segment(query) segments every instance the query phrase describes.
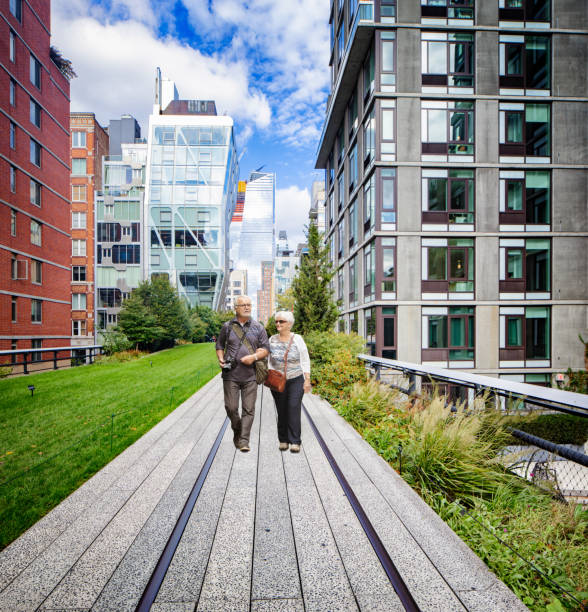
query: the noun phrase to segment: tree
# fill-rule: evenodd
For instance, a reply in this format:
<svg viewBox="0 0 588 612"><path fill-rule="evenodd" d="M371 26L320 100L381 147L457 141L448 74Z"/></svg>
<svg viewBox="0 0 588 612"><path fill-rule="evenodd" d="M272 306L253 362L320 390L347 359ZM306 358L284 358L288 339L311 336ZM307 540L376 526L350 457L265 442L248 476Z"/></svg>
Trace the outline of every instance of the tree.
<svg viewBox="0 0 588 612"><path fill-rule="evenodd" d="M333 300L333 294L330 283L334 273L329 257L329 251L328 246L322 245L319 231L315 224L311 223L307 229L308 254L302 255L297 274L292 283L292 288L295 299L294 308L295 326L298 333L304 334L314 331L328 331L332 329L339 316L338 303Z"/></svg>
<svg viewBox="0 0 588 612"><path fill-rule="evenodd" d="M150 350L156 350L173 346L176 339L192 340L192 328L186 305L179 297L176 290L165 276L158 276L149 281L141 283L124 302L119 316L120 326L129 339Z"/></svg>
<svg viewBox="0 0 588 612"><path fill-rule="evenodd" d="M130 297L125 300L124 305L119 314L119 327L124 333L132 345L139 349L148 349L157 344L165 337L165 329L158 325L156 318L145 305L141 297L138 293L133 292Z"/></svg>
<svg viewBox="0 0 588 612"><path fill-rule="evenodd" d="M283 293L276 295L277 311L294 311L295 297L292 287L290 287Z"/></svg>
<svg viewBox="0 0 588 612"><path fill-rule="evenodd" d="M217 312L205 305L198 305L190 309L190 319L193 326L193 342L201 342L210 341L214 337L218 337L221 328L225 321L231 320L235 315L233 311L221 312Z"/></svg>

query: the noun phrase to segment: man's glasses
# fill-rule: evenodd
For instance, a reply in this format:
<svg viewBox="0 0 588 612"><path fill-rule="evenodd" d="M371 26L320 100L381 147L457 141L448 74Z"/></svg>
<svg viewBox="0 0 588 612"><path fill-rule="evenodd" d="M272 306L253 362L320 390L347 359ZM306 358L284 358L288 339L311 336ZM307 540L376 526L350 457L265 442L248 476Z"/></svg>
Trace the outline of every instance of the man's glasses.
<svg viewBox="0 0 588 612"><path fill-rule="evenodd" d="M236 308L251 308L251 304L238 304L240 305L236 305Z"/></svg>
<svg viewBox="0 0 588 612"><path fill-rule="evenodd" d="M285 320L276 320L275 323L278 324L283 324L288 322Z"/></svg>

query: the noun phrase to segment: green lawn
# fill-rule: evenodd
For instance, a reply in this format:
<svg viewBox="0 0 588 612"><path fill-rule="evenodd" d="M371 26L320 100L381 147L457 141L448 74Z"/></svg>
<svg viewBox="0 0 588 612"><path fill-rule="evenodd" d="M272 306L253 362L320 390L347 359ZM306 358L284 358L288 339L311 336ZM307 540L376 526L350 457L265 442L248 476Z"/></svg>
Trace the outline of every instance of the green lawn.
<svg viewBox="0 0 588 612"><path fill-rule="evenodd" d="M0 549L4 547L195 392L219 371L213 344L198 344L181 346L125 363L105 363L0 380ZM26 386L36 385L33 398Z"/></svg>

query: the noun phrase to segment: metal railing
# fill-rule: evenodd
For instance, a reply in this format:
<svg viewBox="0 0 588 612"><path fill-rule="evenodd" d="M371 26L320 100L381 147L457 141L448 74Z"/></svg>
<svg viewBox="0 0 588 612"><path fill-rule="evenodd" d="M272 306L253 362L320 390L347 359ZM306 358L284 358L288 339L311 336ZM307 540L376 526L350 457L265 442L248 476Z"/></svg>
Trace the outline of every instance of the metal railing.
<svg viewBox="0 0 588 612"><path fill-rule="evenodd" d="M11 367L12 371L10 375L25 374L44 371L93 363L96 356L103 354L103 345L84 345L80 346L54 347L32 349L0 350L0 367ZM44 364L51 364L45 368ZM50 354L46 358L45 354Z"/></svg>

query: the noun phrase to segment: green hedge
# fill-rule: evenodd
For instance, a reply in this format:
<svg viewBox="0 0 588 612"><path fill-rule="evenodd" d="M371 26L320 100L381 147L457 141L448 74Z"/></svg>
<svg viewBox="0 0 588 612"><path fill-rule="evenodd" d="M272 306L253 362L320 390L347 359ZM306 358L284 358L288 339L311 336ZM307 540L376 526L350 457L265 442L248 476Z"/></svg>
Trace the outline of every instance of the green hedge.
<svg viewBox="0 0 588 612"><path fill-rule="evenodd" d="M554 443L561 444L570 444L583 445L588 439L588 418L575 416L564 414L543 414L521 417L513 417L508 420L507 424L512 427L526 432Z"/></svg>

